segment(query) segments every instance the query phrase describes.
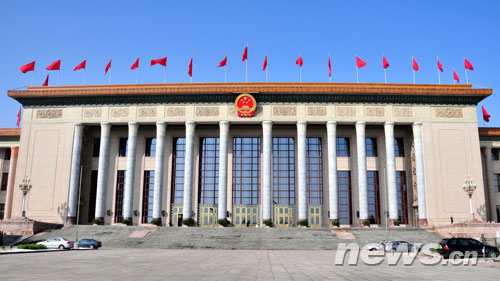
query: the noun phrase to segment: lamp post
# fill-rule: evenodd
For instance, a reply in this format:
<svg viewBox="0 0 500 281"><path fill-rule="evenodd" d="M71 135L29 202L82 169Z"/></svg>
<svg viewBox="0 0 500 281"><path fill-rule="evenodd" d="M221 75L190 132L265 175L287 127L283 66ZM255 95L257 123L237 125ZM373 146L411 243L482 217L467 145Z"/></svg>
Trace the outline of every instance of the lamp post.
<svg viewBox="0 0 500 281"><path fill-rule="evenodd" d="M22 209L22 213L21 215L23 220L26 220L25 213L25 206L26 196L28 193L32 188L32 186L28 177L29 176L25 176L25 178L23 179L21 184L19 184L19 187L23 194Z"/></svg>
<svg viewBox="0 0 500 281"><path fill-rule="evenodd" d="M472 205L472 196L474 192L476 189L476 184L474 184L472 179L469 175L465 180L465 184L463 186L463 191L467 193L469 197L470 213L470 219L471 221L475 219L475 218Z"/></svg>

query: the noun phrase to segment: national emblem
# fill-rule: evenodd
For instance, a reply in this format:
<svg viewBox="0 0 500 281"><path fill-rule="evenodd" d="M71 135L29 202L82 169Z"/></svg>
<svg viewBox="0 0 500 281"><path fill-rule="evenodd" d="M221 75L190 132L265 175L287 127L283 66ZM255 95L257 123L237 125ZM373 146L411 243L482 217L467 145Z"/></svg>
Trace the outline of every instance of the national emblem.
<svg viewBox="0 0 500 281"><path fill-rule="evenodd" d="M239 118L240 117L253 117L255 112L256 106L256 102L255 98L251 95L246 93L242 94L240 94L236 99L235 103L235 107L238 113Z"/></svg>

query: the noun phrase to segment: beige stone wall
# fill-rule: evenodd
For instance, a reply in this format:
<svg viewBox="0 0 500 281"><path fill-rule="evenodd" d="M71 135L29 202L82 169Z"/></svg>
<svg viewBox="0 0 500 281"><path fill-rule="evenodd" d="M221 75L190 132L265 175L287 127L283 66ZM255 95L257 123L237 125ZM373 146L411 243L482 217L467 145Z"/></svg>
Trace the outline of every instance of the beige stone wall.
<svg viewBox="0 0 500 281"><path fill-rule="evenodd" d="M483 151L481 155L482 159L483 173L483 180L485 187L485 193L487 194L489 206L489 217L491 221L499 222L499 218L497 215L496 206L500 206L500 192L495 191L494 183L490 185L488 183L488 177L493 177L493 174L500 174L500 161L494 160L490 160L492 155L485 155L484 148L500 149L500 141L481 141L480 144ZM487 158L491 164L491 174L488 174L487 168Z"/></svg>

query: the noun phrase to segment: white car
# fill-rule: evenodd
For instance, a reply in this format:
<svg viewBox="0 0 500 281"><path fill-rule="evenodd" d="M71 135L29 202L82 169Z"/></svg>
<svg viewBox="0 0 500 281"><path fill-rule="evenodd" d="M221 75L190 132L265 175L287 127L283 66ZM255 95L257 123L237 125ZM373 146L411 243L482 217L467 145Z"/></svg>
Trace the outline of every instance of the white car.
<svg viewBox="0 0 500 281"><path fill-rule="evenodd" d="M45 241L39 242L37 244L43 245L47 247L48 248L57 248L61 250L66 249L70 249L74 247L74 243L64 238L51 238Z"/></svg>

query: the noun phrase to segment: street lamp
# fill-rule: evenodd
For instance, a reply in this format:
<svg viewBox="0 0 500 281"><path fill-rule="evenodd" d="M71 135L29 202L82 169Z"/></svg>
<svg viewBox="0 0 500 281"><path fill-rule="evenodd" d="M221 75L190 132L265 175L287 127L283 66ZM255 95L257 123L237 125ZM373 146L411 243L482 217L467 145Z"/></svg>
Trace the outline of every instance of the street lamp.
<svg viewBox="0 0 500 281"><path fill-rule="evenodd" d="M32 186L28 177L29 176L25 176L25 178L23 179L21 184L19 184L19 187L23 194L22 209L22 219L25 220L26 220L25 213L25 206L26 196L28 193L32 188Z"/></svg>
<svg viewBox="0 0 500 281"><path fill-rule="evenodd" d="M474 192L476 189L476 184L474 184L471 177L469 176L468 176L465 181L465 183L463 186L463 190L467 193L469 197L470 213L470 220L474 220L475 218L472 205L472 196Z"/></svg>

